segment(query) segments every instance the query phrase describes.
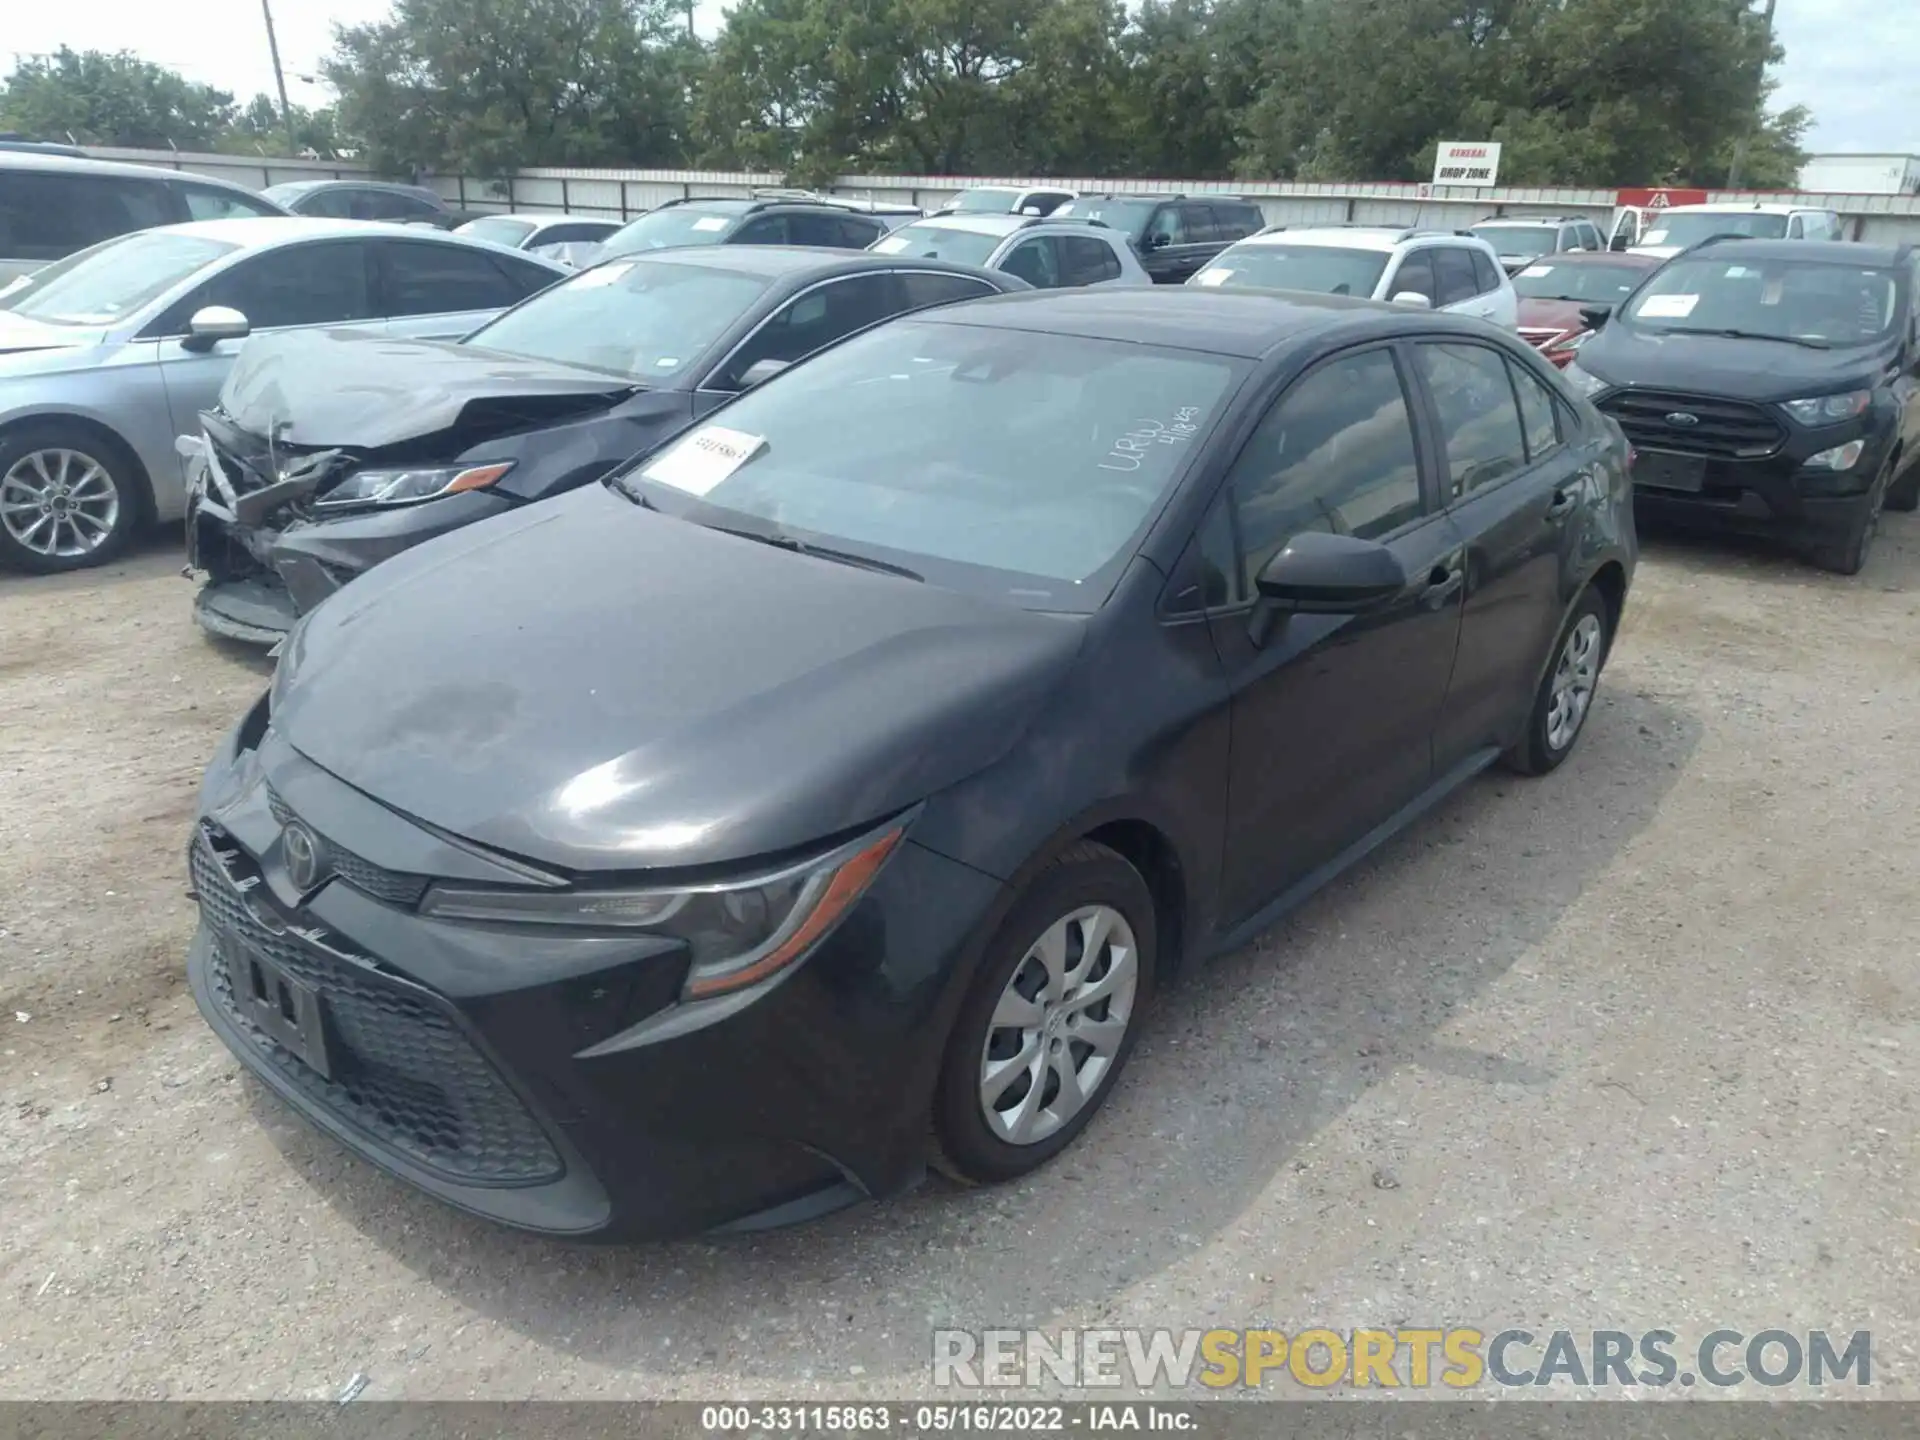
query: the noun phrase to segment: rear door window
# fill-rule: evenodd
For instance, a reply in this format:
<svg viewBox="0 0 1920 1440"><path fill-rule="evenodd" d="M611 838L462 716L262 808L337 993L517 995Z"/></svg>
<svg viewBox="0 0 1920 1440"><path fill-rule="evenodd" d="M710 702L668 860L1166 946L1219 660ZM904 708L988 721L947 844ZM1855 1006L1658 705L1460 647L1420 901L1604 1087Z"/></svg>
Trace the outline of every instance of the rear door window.
<svg viewBox="0 0 1920 1440"><path fill-rule="evenodd" d="M789 244L788 217L777 214L762 214L748 218L732 235L725 238L728 243L749 244Z"/></svg>
<svg viewBox="0 0 1920 1440"><path fill-rule="evenodd" d="M1215 217L1216 213L1210 205L1188 202L1181 206L1189 243L1210 243L1222 238Z"/></svg>
<svg viewBox="0 0 1920 1440"><path fill-rule="evenodd" d="M504 266L491 256L458 245L425 242L387 241L381 243L386 315L398 317L498 309L511 305L537 287L509 278ZM523 270L545 276L537 267L523 266Z"/></svg>
<svg viewBox="0 0 1920 1440"><path fill-rule="evenodd" d="M1085 286L1121 277L1122 271L1120 263L1112 248L1099 238L1078 236L1063 236L1056 239L1061 259L1061 283L1066 286Z"/></svg>
<svg viewBox="0 0 1920 1440"><path fill-rule="evenodd" d="M786 226L789 243L804 246L833 247L843 244L838 216L809 212L793 212L786 216Z"/></svg>
<svg viewBox="0 0 1920 1440"><path fill-rule="evenodd" d="M356 197L364 193L353 187L338 187L315 191L296 201L295 206L300 214L324 218L371 218L356 207Z"/></svg>
<svg viewBox="0 0 1920 1440"><path fill-rule="evenodd" d="M1214 215L1218 240L1232 241L1247 237L1263 228L1264 218L1255 207L1242 203L1227 203L1216 201L1211 206Z"/></svg>
<svg viewBox="0 0 1920 1440"><path fill-rule="evenodd" d="M1058 288L1061 284L1059 255L1050 236L1029 238L1016 246L997 267L1003 271L1025 281L1036 288Z"/></svg>
<svg viewBox="0 0 1920 1440"><path fill-rule="evenodd" d="M0 169L0 258L46 261L58 259L117 235L187 219L183 202L164 182L110 175L87 175Z"/></svg>
<svg viewBox="0 0 1920 1440"><path fill-rule="evenodd" d="M1491 257L1476 249L1470 252L1474 269L1476 285L1479 293L1490 293L1500 288L1500 273Z"/></svg>
<svg viewBox="0 0 1920 1440"><path fill-rule="evenodd" d="M175 187L184 201L189 217L194 221L277 215L281 213L269 203L241 193L217 187L182 183Z"/></svg>
<svg viewBox="0 0 1920 1440"><path fill-rule="evenodd" d="M912 310L977 298L996 293L993 287L981 281L964 276L932 272L899 272L896 277L900 286L905 309Z"/></svg>
<svg viewBox="0 0 1920 1440"><path fill-rule="evenodd" d="M834 222L838 232L838 243L842 248L865 249L888 232L883 222L854 215L836 218Z"/></svg>

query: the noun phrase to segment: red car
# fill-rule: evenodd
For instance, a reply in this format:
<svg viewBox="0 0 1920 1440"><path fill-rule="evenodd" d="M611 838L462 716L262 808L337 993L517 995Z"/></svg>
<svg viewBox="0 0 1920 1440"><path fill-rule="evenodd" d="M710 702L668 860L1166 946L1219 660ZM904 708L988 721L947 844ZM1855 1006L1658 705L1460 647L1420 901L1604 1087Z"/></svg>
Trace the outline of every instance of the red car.
<svg viewBox="0 0 1920 1440"><path fill-rule="evenodd" d="M1518 298L1519 334L1556 366L1566 366L1591 331L1581 312L1585 307L1620 304L1664 260L1656 256L1602 251L1547 254L1515 275L1513 281Z"/></svg>

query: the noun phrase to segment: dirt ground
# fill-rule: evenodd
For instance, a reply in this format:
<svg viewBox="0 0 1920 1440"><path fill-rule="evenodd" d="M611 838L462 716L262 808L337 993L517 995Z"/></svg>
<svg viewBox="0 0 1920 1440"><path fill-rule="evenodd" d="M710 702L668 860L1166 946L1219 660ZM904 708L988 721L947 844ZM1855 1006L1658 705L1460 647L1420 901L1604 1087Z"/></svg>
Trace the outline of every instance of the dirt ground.
<svg viewBox="0 0 1920 1440"><path fill-rule="evenodd" d="M362 1373L368 1398L913 1396L927 1391L934 1325L1502 1326L1873 1330L1876 1392L1920 1396L1920 1191L1915 1177L1920 1013L1920 517L1895 515L1866 574L1840 580L1763 550L1666 540L1650 544L1598 707L1575 759L1544 781L1483 778L1255 945L1165 994L1120 1091L1077 1148L1025 1184L970 1194L931 1184L905 1200L760 1238L611 1250L543 1243L463 1218L399 1186L312 1133L248 1078L196 1016L181 970L191 922L183 853L199 769L216 738L264 683L265 667L203 640L167 544L102 571L48 580L0 578L0 1397L331 1397Z"/></svg>

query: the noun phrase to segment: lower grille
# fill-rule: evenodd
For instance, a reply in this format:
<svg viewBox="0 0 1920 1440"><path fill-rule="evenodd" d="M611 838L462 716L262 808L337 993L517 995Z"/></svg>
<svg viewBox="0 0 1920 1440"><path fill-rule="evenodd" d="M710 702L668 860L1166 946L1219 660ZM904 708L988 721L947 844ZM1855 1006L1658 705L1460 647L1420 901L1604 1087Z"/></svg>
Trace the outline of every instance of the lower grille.
<svg viewBox="0 0 1920 1440"><path fill-rule="evenodd" d="M393 871L377 865L321 837L325 845L328 865L332 872L347 883L375 898L397 906L412 908L420 902L429 884L428 878L418 875ZM278 823L285 827L294 817L293 812L277 794L269 791L270 810Z"/></svg>
<svg viewBox="0 0 1920 1440"><path fill-rule="evenodd" d="M211 970L213 995L231 1023L254 1044L254 1061L272 1069L313 1103L358 1130L367 1140L449 1180L478 1185L527 1185L557 1178L563 1172L560 1157L529 1111L465 1034L449 1008L430 991L385 972L318 927L272 931L249 910L247 891L261 882L244 853L204 826L194 838L189 863L203 918L215 941ZM321 1076L254 1023L236 1002L230 964L249 954L267 961L318 992L333 1076Z"/></svg>
<svg viewBox="0 0 1920 1440"><path fill-rule="evenodd" d="M1642 447L1724 459L1757 459L1773 454L1787 438L1785 426L1756 404L1670 392L1624 390L1604 397L1597 407L1618 421L1631 443Z"/></svg>

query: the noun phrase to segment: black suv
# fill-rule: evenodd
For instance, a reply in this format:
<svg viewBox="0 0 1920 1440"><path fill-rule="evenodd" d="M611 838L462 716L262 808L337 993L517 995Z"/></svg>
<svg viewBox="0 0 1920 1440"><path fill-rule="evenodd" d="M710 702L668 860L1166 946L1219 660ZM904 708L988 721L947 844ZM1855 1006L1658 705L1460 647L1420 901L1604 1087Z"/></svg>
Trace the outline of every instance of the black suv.
<svg viewBox="0 0 1920 1440"><path fill-rule="evenodd" d="M602 260L625 254L709 244L750 244L865 249L890 231L886 222L874 215L823 199L710 197L672 200L628 223L606 240L596 256Z"/></svg>
<svg viewBox="0 0 1920 1440"><path fill-rule="evenodd" d="M1618 421L1640 453L1634 472L1637 499L1648 508L1787 537L1821 567L1852 575L1862 568L1883 507L1912 511L1920 498L1920 321L1915 308L1916 247L1725 238L1706 241L1666 263L1613 311L1596 306L1583 313L1600 327L1564 372L1570 383Z"/></svg>
<svg viewBox="0 0 1920 1440"><path fill-rule="evenodd" d="M1182 284L1230 245L1266 228L1265 215L1253 201L1237 196L1215 195L1201 197L1137 195L1082 195L1061 206L1051 218L1082 218L1097 221L1126 235L1150 277L1158 284Z"/></svg>

